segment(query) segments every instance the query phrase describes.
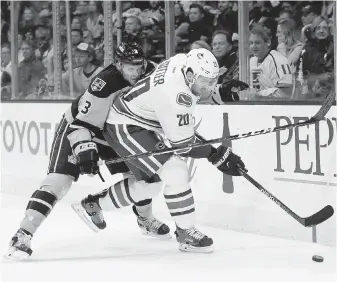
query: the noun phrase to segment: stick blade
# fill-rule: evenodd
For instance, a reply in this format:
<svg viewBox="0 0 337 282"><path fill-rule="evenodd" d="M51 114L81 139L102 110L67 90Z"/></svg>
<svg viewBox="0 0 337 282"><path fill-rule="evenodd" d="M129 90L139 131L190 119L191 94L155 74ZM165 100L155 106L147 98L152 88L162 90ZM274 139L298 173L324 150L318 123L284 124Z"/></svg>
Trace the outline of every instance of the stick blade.
<svg viewBox="0 0 337 282"><path fill-rule="evenodd" d="M319 224L325 221L331 217L334 213L334 210L332 206L330 205L328 205L313 215L308 217L304 219L304 223L305 227L311 227Z"/></svg>

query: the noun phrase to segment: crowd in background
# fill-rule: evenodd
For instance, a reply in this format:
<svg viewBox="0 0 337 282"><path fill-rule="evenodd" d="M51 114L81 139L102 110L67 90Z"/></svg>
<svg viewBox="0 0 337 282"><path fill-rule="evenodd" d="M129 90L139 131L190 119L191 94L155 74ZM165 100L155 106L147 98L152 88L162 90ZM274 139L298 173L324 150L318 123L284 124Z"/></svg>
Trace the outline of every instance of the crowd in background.
<svg viewBox="0 0 337 282"><path fill-rule="evenodd" d="M333 1L250 1L249 6L249 26L256 31L261 40L259 48L276 51L289 60L290 69L283 69L293 76L293 90L280 98L305 100L312 99L323 99L334 86L334 53L333 30L334 21ZM9 1L1 1L1 100L22 99L53 99L54 85L52 7L52 1L20 1L17 44L18 48L18 95L13 97L11 89L11 81L10 14ZM205 48L213 52L222 70L219 83L232 79L239 79L239 64L238 5L237 1L175 1L175 53L187 52L193 48ZM72 60L74 79L74 93L70 94L66 31L67 33L65 6L64 2L60 2L60 25L62 81L62 94L56 98L72 99L83 93L93 76L103 68L104 58L104 22L102 1L70 1L71 18ZM163 1L122 1L123 19L122 40L136 42L141 45L148 59L159 62L165 59L165 17ZM117 18L115 12L112 18L115 37L117 32ZM257 46L250 42L249 47L250 51ZM250 81L252 88L255 81Z"/></svg>

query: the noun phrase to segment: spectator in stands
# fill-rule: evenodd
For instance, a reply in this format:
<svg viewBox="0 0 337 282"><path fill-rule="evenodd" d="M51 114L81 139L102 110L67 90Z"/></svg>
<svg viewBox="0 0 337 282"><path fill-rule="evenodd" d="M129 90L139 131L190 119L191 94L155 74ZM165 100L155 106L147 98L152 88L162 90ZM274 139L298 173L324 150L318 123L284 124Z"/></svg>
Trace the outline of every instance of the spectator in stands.
<svg viewBox="0 0 337 282"><path fill-rule="evenodd" d="M1 101L5 101L10 100L12 99L11 86L11 76L8 72L4 71L3 73L1 70Z"/></svg>
<svg viewBox="0 0 337 282"><path fill-rule="evenodd" d="M146 35L142 34L141 22L139 18L135 16L131 16L126 19L125 24L125 31L123 35L123 41L128 42L135 42L144 48L147 48L147 50L151 50L151 43L147 41Z"/></svg>
<svg viewBox="0 0 337 282"><path fill-rule="evenodd" d="M78 67L73 70L74 82L74 92L72 96L76 97L84 93L88 86L92 78L100 72L100 71L104 69L93 64L93 62L95 59L95 53L93 49L86 43L81 42L77 47L75 55L75 60ZM70 90L69 87L69 70L62 74L62 92L66 95L68 95Z"/></svg>
<svg viewBox="0 0 337 282"><path fill-rule="evenodd" d="M79 29L72 29L71 34L72 41L72 45L73 53L75 52L78 45L82 42L83 42L83 31Z"/></svg>
<svg viewBox="0 0 337 282"><path fill-rule="evenodd" d="M25 40L33 42L35 39L34 33L32 29L28 30L27 30L24 36L24 38Z"/></svg>
<svg viewBox="0 0 337 282"><path fill-rule="evenodd" d="M141 31L141 20L139 19L140 18L135 16L131 16L127 18L125 22L125 34L128 38L130 41L133 36L139 36Z"/></svg>
<svg viewBox="0 0 337 282"><path fill-rule="evenodd" d="M6 43L1 46L1 71L4 72L6 72L5 71L11 75L11 49L9 44L7 43Z"/></svg>
<svg viewBox="0 0 337 282"><path fill-rule="evenodd" d="M46 9L41 10L39 13L40 22L44 24L46 26L52 26L52 13L50 9L48 8L44 8Z"/></svg>
<svg viewBox="0 0 337 282"><path fill-rule="evenodd" d="M191 50L196 49L203 48L209 50L207 51L212 51L211 47L204 41L200 40L199 40L197 41L196 41L192 43L190 48Z"/></svg>
<svg viewBox="0 0 337 282"><path fill-rule="evenodd" d="M102 14L101 13L101 7L99 2L97 1L91 1L89 2L88 11L88 18L86 24L87 29L90 33L92 38L95 38L100 36L100 29L99 22L104 20L104 18Z"/></svg>
<svg viewBox="0 0 337 282"><path fill-rule="evenodd" d="M134 1L122 1L122 18L125 22L125 19L131 16L135 16L138 17L141 13L142 12L139 8L135 8L134 5ZM115 11L114 14L112 16L112 20L114 28L114 30L113 32L115 36L117 33L117 15Z"/></svg>
<svg viewBox="0 0 337 282"><path fill-rule="evenodd" d="M19 97L24 98L28 95L35 92L39 81L46 74L46 69L41 61L37 59L34 53L34 49L31 43L27 41L23 41L21 47L22 52L24 57L23 61L19 64L18 69L19 94Z"/></svg>
<svg viewBox="0 0 337 282"><path fill-rule="evenodd" d="M182 5L179 3L175 3L175 29L177 29L182 23L187 21L187 19L184 13L184 11Z"/></svg>
<svg viewBox="0 0 337 282"><path fill-rule="evenodd" d="M280 20L277 29L277 34L278 42L277 51L281 53L288 58L290 62L294 72L301 54L302 49L303 47L303 43L299 41L299 32L296 28L296 22L292 19Z"/></svg>
<svg viewBox="0 0 337 282"><path fill-rule="evenodd" d="M82 28L82 26L80 18L75 16L74 18L73 16L72 22L71 29L77 29L81 30Z"/></svg>
<svg viewBox="0 0 337 282"><path fill-rule="evenodd" d="M313 20L311 27L311 35L303 48L303 75L308 84L310 97L324 96L332 88L334 80L334 46L332 37L330 35L328 23L328 18L322 16L318 16Z"/></svg>
<svg viewBox="0 0 337 282"><path fill-rule="evenodd" d="M249 41L249 47L253 56L250 60L251 82L250 82L252 93L257 96L277 98L291 98L292 92L292 75L290 65L290 61L280 53L274 50L271 50L271 31L260 24L254 24L251 30Z"/></svg>
<svg viewBox="0 0 337 282"><path fill-rule="evenodd" d="M100 35L97 37L93 38L91 45L95 52L95 56L98 63L99 61L101 66L102 65L104 64L104 21L102 20L103 21L99 21L99 27Z"/></svg>
<svg viewBox="0 0 337 282"><path fill-rule="evenodd" d="M75 16L79 17L81 21L81 25L84 27L86 26L86 22L88 17L88 5L87 1L79 1L77 4L76 9L73 14Z"/></svg>
<svg viewBox="0 0 337 282"><path fill-rule="evenodd" d="M320 10L316 9L315 8L313 5L309 4L305 6L304 6L301 11L302 12L302 16L301 18L303 26L301 27L304 27L312 23L315 18L320 14Z"/></svg>
<svg viewBox="0 0 337 282"><path fill-rule="evenodd" d="M1 8L1 44L8 43L10 41L8 37L8 32L10 28L10 26L8 22L6 22L3 11Z"/></svg>
<svg viewBox="0 0 337 282"><path fill-rule="evenodd" d="M165 24L164 19L165 12L161 5L159 1L149 1L150 8L149 9L145 9L140 15L141 23L143 27L146 26L150 26L154 24L155 23L159 25L164 27Z"/></svg>
<svg viewBox="0 0 337 282"><path fill-rule="evenodd" d="M36 58L41 59L43 62L45 66L47 66L46 59L47 56L51 49L53 44L52 39L52 34L51 27L43 25L42 23L39 23L35 31L36 45L37 48L35 52Z"/></svg>
<svg viewBox="0 0 337 282"><path fill-rule="evenodd" d="M198 40L202 40L206 42L210 41L212 34L212 26L209 25L205 19L205 12L202 6L195 4L191 4L189 11L189 21L180 25L176 31L176 41L179 42L183 38L187 38L190 44Z"/></svg>
<svg viewBox="0 0 337 282"><path fill-rule="evenodd" d="M278 16L277 21L279 21L293 18L293 15L291 11L286 9L284 9L280 11L279 14L279 18Z"/></svg>
<svg viewBox="0 0 337 282"><path fill-rule="evenodd" d="M232 35L227 31L223 30L219 30L213 34L212 43L212 51L217 60L222 71L221 75L219 76L218 83L221 83L229 80L238 78L238 67L239 65L238 58L235 51L233 49Z"/></svg>
<svg viewBox="0 0 337 282"><path fill-rule="evenodd" d="M229 1L218 1L218 8L220 12L220 14L216 15L214 19L214 24L217 30L226 30L231 33L237 33L238 31L238 13L232 10L232 3Z"/></svg>
<svg viewBox="0 0 337 282"><path fill-rule="evenodd" d="M19 30L24 34L25 34L30 30L35 29L37 23L39 19L38 15L32 6L26 6L23 11L23 12L20 23L19 24Z"/></svg>

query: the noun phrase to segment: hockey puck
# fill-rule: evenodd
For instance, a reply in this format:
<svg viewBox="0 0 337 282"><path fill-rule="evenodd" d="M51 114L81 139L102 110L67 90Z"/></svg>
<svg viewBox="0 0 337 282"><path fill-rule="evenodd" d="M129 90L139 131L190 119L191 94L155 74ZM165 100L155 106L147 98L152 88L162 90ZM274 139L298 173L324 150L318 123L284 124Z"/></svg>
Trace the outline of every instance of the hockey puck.
<svg viewBox="0 0 337 282"><path fill-rule="evenodd" d="M313 261L318 262L323 262L324 258L323 257L318 255L314 255L312 258Z"/></svg>

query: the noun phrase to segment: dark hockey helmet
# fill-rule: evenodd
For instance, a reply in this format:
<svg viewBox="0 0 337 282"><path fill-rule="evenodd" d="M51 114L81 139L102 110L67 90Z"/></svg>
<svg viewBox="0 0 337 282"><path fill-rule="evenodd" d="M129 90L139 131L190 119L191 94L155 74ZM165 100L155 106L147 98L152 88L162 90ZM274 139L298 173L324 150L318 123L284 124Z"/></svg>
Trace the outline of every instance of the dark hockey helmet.
<svg viewBox="0 0 337 282"><path fill-rule="evenodd" d="M145 63L145 59L143 51L141 47L137 44L133 42L129 43L130 42L123 42L118 46L116 51L115 53L115 57L116 61L135 65L144 65Z"/></svg>

